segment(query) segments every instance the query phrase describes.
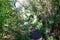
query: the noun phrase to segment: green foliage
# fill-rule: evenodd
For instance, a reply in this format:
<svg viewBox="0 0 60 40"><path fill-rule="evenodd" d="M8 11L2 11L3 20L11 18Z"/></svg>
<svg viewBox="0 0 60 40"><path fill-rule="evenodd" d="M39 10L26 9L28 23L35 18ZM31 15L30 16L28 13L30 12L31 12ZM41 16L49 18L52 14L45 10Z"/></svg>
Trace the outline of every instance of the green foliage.
<svg viewBox="0 0 60 40"><path fill-rule="evenodd" d="M36 19L38 20L33 24L36 25L37 28L40 30L40 33L41 31L47 34L46 35L48 39L47 40L58 40L54 36L49 36L49 34L48 33L50 33L50 31L51 31L52 27L54 28L54 26L51 26L54 25L54 23L58 24L58 28L56 27L58 29L58 32L60 28L59 27L60 26L59 23L60 23L60 10L59 10L60 9L60 0L28 0L29 3L29 5L26 7L26 9L25 9L25 13L21 11L20 9L19 12L17 10L14 10L12 8L15 7L15 3L16 1L14 1L14 3L11 0L0 0L0 39L4 40L4 38L6 35L8 37L7 35L10 35L10 34L13 35L15 40L32 40L30 39L30 34L29 31L31 27L31 25L30 25L35 20L34 15L37 17ZM27 16L27 13L29 14L30 13L31 15L30 16ZM45 21L45 25L43 25L43 21ZM58 35L58 33L56 32L55 35ZM24 24L25 22L27 22L27 24ZM49 25L47 26L46 23ZM26 10L28 10L28 12ZM26 17L25 19L24 17ZM43 26L45 26L44 28ZM46 30L48 31L46 32ZM12 4L11 4L12 3ZM48 23L47 22L48 22ZM48 29L49 29L49 30ZM12 40L13 40L13 39Z"/></svg>

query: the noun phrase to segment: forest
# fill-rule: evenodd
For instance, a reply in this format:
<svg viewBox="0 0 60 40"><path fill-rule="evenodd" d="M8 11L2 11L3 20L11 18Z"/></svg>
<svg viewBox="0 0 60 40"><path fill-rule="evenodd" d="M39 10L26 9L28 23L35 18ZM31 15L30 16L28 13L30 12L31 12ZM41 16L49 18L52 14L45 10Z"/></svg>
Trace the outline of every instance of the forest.
<svg viewBox="0 0 60 40"><path fill-rule="evenodd" d="M49 40L60 40L60 0L0 0L0 40L32 40L31 37L30 31L32 27L32 23L39 31L39 34L42 34L40 35L42 39L39 40L46 40L44 39ZM43 36L41 35L46 34Z"/></svg>

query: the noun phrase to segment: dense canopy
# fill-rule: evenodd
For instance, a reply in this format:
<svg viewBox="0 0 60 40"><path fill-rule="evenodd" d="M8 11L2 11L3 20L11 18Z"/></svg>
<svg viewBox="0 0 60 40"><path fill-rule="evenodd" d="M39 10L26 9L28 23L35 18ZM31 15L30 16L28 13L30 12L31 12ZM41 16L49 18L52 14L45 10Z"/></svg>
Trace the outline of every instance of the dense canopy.
<svg viewBox="0 0 60 40"><path fill-rule="evenodd" d="M45 32L45 33L47 40L60 40L60 0L0 0L0 40L31 40L29 30L30 30L32 25L30 24L34 24L36 26L40 33L42 32L40 31L44 32ZM54 35L51 35L52 34Z"/></svg>

